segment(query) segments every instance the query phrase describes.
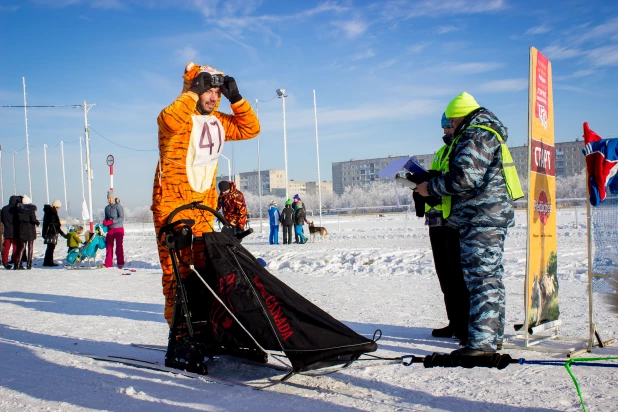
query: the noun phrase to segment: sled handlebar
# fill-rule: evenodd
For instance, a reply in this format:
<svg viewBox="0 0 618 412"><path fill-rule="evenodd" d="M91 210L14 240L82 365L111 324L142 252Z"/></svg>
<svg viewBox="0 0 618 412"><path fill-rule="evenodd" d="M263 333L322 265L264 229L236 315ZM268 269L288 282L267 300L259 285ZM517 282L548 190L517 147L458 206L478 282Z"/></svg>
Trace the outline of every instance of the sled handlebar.
<svg viewBox="0 0 618 412"><path fill-rule="evenodd" d="M253 233L253 228L248 228L250 229L245 230L242 232L235 234L234 237L238 240L240 240L249 235L252 233Z"/></svg>
<svg viewBox="0 0 618 412"><path fill-rule="evenodd" d="M224 226L230 225L229 224L223 215L217 211L207 206L201 204L197 202L192 202L192 203L181 206L173 210L170 214L167 220L167 225L172 224L173 218L180 212L184 210L193 210L195 209L207 211L214 215L218 219L221 221Z"/></svg>

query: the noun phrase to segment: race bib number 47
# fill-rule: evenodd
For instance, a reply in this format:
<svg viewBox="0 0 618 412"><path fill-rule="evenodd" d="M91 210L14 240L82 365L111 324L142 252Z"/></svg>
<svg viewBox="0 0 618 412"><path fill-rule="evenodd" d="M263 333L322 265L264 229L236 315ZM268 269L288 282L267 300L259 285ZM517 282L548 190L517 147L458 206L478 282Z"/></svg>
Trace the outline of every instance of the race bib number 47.
<svg viewBox="0 0 618 412"><path fill-rule="evenodd" d="M195 157L192 166L209 166L215 164L223 149L225 138L225 133L219 120L214 116L202 116L192 115L193 125L191 136L191 141L195 151Z"/></svg>

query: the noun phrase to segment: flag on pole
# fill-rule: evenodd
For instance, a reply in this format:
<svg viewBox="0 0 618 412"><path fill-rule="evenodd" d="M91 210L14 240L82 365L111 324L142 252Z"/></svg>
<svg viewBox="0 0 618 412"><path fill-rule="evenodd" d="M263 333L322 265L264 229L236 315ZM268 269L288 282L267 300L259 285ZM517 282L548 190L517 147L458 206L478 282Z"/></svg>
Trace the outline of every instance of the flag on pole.
<svg viewBox="0 0 618 412"><path fill-rule="evenodd" d="M90 218L88 210L88 207L86 202L84 198L83 200L82 205L82 213L81 211L82 216L82 220L89 220Z"/></svg>

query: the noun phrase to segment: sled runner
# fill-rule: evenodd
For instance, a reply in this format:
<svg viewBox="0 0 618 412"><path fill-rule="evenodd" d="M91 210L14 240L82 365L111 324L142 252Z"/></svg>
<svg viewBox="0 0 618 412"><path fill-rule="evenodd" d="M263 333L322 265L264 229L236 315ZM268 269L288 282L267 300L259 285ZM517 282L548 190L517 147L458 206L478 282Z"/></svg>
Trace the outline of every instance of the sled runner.
<svg viewBox="0 0 618 412"><path fill-rule="evenodd" d="M175 209L159 232L158 239L169 248L177 286L175 304L164 365L207 375L206 359L222 355L229 355L263 363L267 363L269 351L283 353L291 365L289 372L282 381L297 373L337 365L346 365L355 361L363 354L377 350L377 343L358 334L317 307L267 271L237 240L251 233L252 229L233 235L233 229L217 211L200 204L192 203ZM189 208L211 213L223 223L221 232L207 232L195 237L191 230L194 220L173 220L178 213ZM183 277L180 269L189 267L189 273Z"/></svg>

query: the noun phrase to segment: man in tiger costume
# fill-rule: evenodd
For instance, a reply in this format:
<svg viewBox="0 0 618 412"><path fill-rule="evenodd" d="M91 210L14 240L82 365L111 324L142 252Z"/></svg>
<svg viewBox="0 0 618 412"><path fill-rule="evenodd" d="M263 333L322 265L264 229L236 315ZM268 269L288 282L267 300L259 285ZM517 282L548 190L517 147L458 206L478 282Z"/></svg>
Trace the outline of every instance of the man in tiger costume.
<svg viewBox="0 0 618 412"><path fill-rule="evenodd" d="M161 112L157 120L159 128L159 160L154 179L152 212L157 235L172 211L178 207L193 202L198 202L214 209L217 205L216 176L219 156L222 152L225 141L251 139L260 133L259 121L249 102L240 95L235 80L210 66L199 66L190 62L185 68L183 90L179 97ZM163 272L162 283L166 302L164 316L171 327L176 286L169 251L158 237L158 251ZM185 210L176 215L176 219L193 219L195 223L192 229L196 236L212 230L214 215L198 210ZM233 115L217 111L222 94L230 101ZM180 265L181 277L187 276L188 268ZM184 260L191 260L190 251L184 251L188 256L181 255Z"/></svg>

